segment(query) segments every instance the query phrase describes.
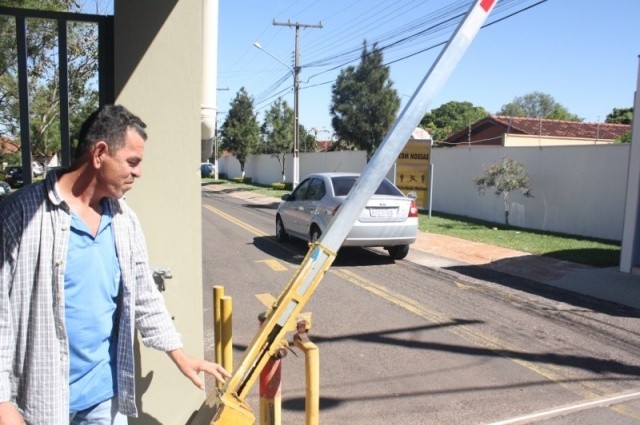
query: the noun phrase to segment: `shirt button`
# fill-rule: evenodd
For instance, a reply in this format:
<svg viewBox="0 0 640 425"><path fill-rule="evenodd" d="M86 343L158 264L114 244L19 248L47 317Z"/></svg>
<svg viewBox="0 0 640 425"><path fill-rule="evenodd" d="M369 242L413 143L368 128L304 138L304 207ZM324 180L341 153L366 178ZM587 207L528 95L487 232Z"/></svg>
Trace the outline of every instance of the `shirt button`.
<svg viewBox="0 0 640 425"><path fill-rule="evenodd" d="M66 225L62 225L61 228L62 231L67 231L68 229L68 227Z"/></svg>
<svg viewBox="0 0 640 425"><path fill-rule="evenodd" d="M61 266L64 262L64 260L62 259L58 259L57 261L56 259L56 264L57 266Z"/></svg>

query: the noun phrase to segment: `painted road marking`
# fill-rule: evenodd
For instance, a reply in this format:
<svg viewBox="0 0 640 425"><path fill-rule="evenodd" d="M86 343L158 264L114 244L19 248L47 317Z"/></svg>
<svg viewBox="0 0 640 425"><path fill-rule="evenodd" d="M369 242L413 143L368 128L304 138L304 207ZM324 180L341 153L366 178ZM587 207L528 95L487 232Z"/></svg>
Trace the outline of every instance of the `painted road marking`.
<svg viewBox="0 0 640 425"><path fill-rule="evenodd" d="M255 262L260 263L264 263L274 271L286 271L289 269L288 268L277 260L275 259L268 259L266 260L259 260Z"/></svg>
<svg viewBox="0 0 640 425"><path fill-rule="evenodd" d="M223 218L227 220L252 233L257 236L269 236L269 234L260 230L255 227L232 216L216 208L209 205L203 205L203 207L213 212Z"/></svg>
<svg viewBox="0 0 640 425"><path fill-rule="evenodd" d="M526 415L490 424L493 425L521 424L531 423L532 421L551 418L564 415L571 413L598 407L608 407L615 404L633 400L640 398L640 392L636 392L634 393L619 395L588 402L574 404L541 412Z"/></svg>
<svg viewBox="0 0 640 425"><path fill-rule="evenodd" d="M208 205L203 205L203 207L232 223L248 231L253 235L262 237L269 236L269 234L231 215L226 213L219 209ZM276 259L268 259L262 260L255 261L259 263L264 263L270 268L274 271L288 271L288 268ZM287 250L291 252L291 250Z"/></svg>

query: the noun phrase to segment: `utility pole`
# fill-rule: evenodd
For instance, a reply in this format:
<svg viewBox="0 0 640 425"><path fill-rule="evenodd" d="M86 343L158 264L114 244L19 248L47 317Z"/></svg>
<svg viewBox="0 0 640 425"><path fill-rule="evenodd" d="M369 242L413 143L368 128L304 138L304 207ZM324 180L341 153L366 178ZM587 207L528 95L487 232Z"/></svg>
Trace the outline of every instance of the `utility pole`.
<svg viewBox="0 0 640 425"><path fill-rule="evenodd" d="M300 28L322 28L322 23L314 24L303 24L298 22L292 23L291 21L283 22L276 22L274 19L273 24L275 26L281 26L296 27L295 38L294 65L293 71L294 77L294 136L293 159L293 189L297 186L299 182L299 101L298 103L299 95L300 53L299 44L299 32Z"/></svg>

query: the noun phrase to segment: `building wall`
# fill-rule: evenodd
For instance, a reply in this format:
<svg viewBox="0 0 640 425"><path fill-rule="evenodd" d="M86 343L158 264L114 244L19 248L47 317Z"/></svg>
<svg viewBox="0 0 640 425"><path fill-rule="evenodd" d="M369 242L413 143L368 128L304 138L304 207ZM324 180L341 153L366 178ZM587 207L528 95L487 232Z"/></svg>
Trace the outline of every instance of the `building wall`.
<svg viewBox="0 0 640 425"><path fill-rule="evenodd" d="M137 213L144 229L152 268L170 267L174 278L166 280L166 291L162 293L176 325L181 332L187 353L197 358L203 358L203 331L201 205L199 165L200 161L200 137L202 4L200 0L163 1L149 0L116 0L114 12L115 60L115 101L124 105L146 121L149 139L146 143L142 177L127 195L127 200ZM180 373L165 353L139 346L139 364L136 377L140 418L128 422L139 424L184 424L200 406L205 395Z"/></svg>
<svg viewBox="0 0 640 425"><path fill-rule="evenodd" d="M576 145L589 146L599 144L611 144L615 142L612 140L599 140L583 138L555 137L542 136L518 134L504 134L504 146L511 146L515 147L520 146L569 146Z"/></svg>
<svg viewBox="0 0 640 425"><path fill-rule="evenodd" d="M474 186L474 179L482 174L483 168L506 157L523 163L530 177L533 198L526 198L519 192L510 195L510 224L526 228L558 232L619 241L622 237L626 185L630 144L616 144L603 146L540 147L487 147L464 149L434 149L432 153L434 167L433 198L433 210L441 212L480 219L498 223L504 223L503 199L488 191L482 197Z"/></svg>
<svg viewBox="0 0 640 425"><path fill-rule="evenodd" d="M458 146L463 147L469 147L469 140L471 145L481 146L486 145L502 145L503 136L505 129L498 125L484 125L479 128L474 128L470 140L467 134L455 139L450 143L454 143Z"/></svg>
<svg viewBox="0 0 640 425"><path fill-rule="evenodd" d="M300 178L312 173L329 171L342 172L361 172L366 165L366 151L340 151L338 152L319 152L309 153L303 152L299 153ZM252 178L253 182L265 185L282 181L281 165L277 157L269 154L251 155L245 163L245 176ZM228 156L218 159L219 173L224 173L230 179L241 175L240 162L234 157ZM286 182L293 182L293 160L291 154L287 154L284 159Z"/></svg>

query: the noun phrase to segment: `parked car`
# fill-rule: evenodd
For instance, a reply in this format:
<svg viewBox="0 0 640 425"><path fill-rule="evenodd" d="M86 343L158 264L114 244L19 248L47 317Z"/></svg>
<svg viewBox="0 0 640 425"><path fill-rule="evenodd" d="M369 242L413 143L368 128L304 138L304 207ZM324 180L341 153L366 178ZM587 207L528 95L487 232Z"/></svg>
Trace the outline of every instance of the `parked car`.
<svg viewBox="0 0 640 425"><path fill-rule="evenodd" d="M43 174L44 172L44 166L40 163L36 161L33 161L31 165L32 166L32 170L33 176L39 176Z"/></svg>
<svg viewBox="0 0 640 425"><path fill-rule="evenodd" d="M5 181L13 188L18 188L24 185L24 179L22 170L22 166L8 166L5 171Z"/></svg>
<svg viewBox="0 0 640 425"><path fill-rule="evenodd" d="M283 195L276 214L276 239L283 243L289 236L308 241L315 241L321 236L360 175L353 173L316 173L308 176L296 187L292 193ZM415 243L418 227L418 211L414 199L406 196L389 180L384 179L374 194L369 200L357 219L341 246L382 247L388 251L390 256L395 259L403 259L408 253L410 244Z"/></svg>
<svg viewBox="0 0 640 425"><path fill-rule="evenodd" d="M11 186L7 183L3 181L0 181L0 199L5 196L11 193Z"/></svg>
<svg viewBox="0 0 640 425"><path fill-rule="evenodd" d="M203 163L201 163L200 170L201 174L201 178L209 177L214 174L215 170L215 168L214 164L207 162Z"/></svg>

